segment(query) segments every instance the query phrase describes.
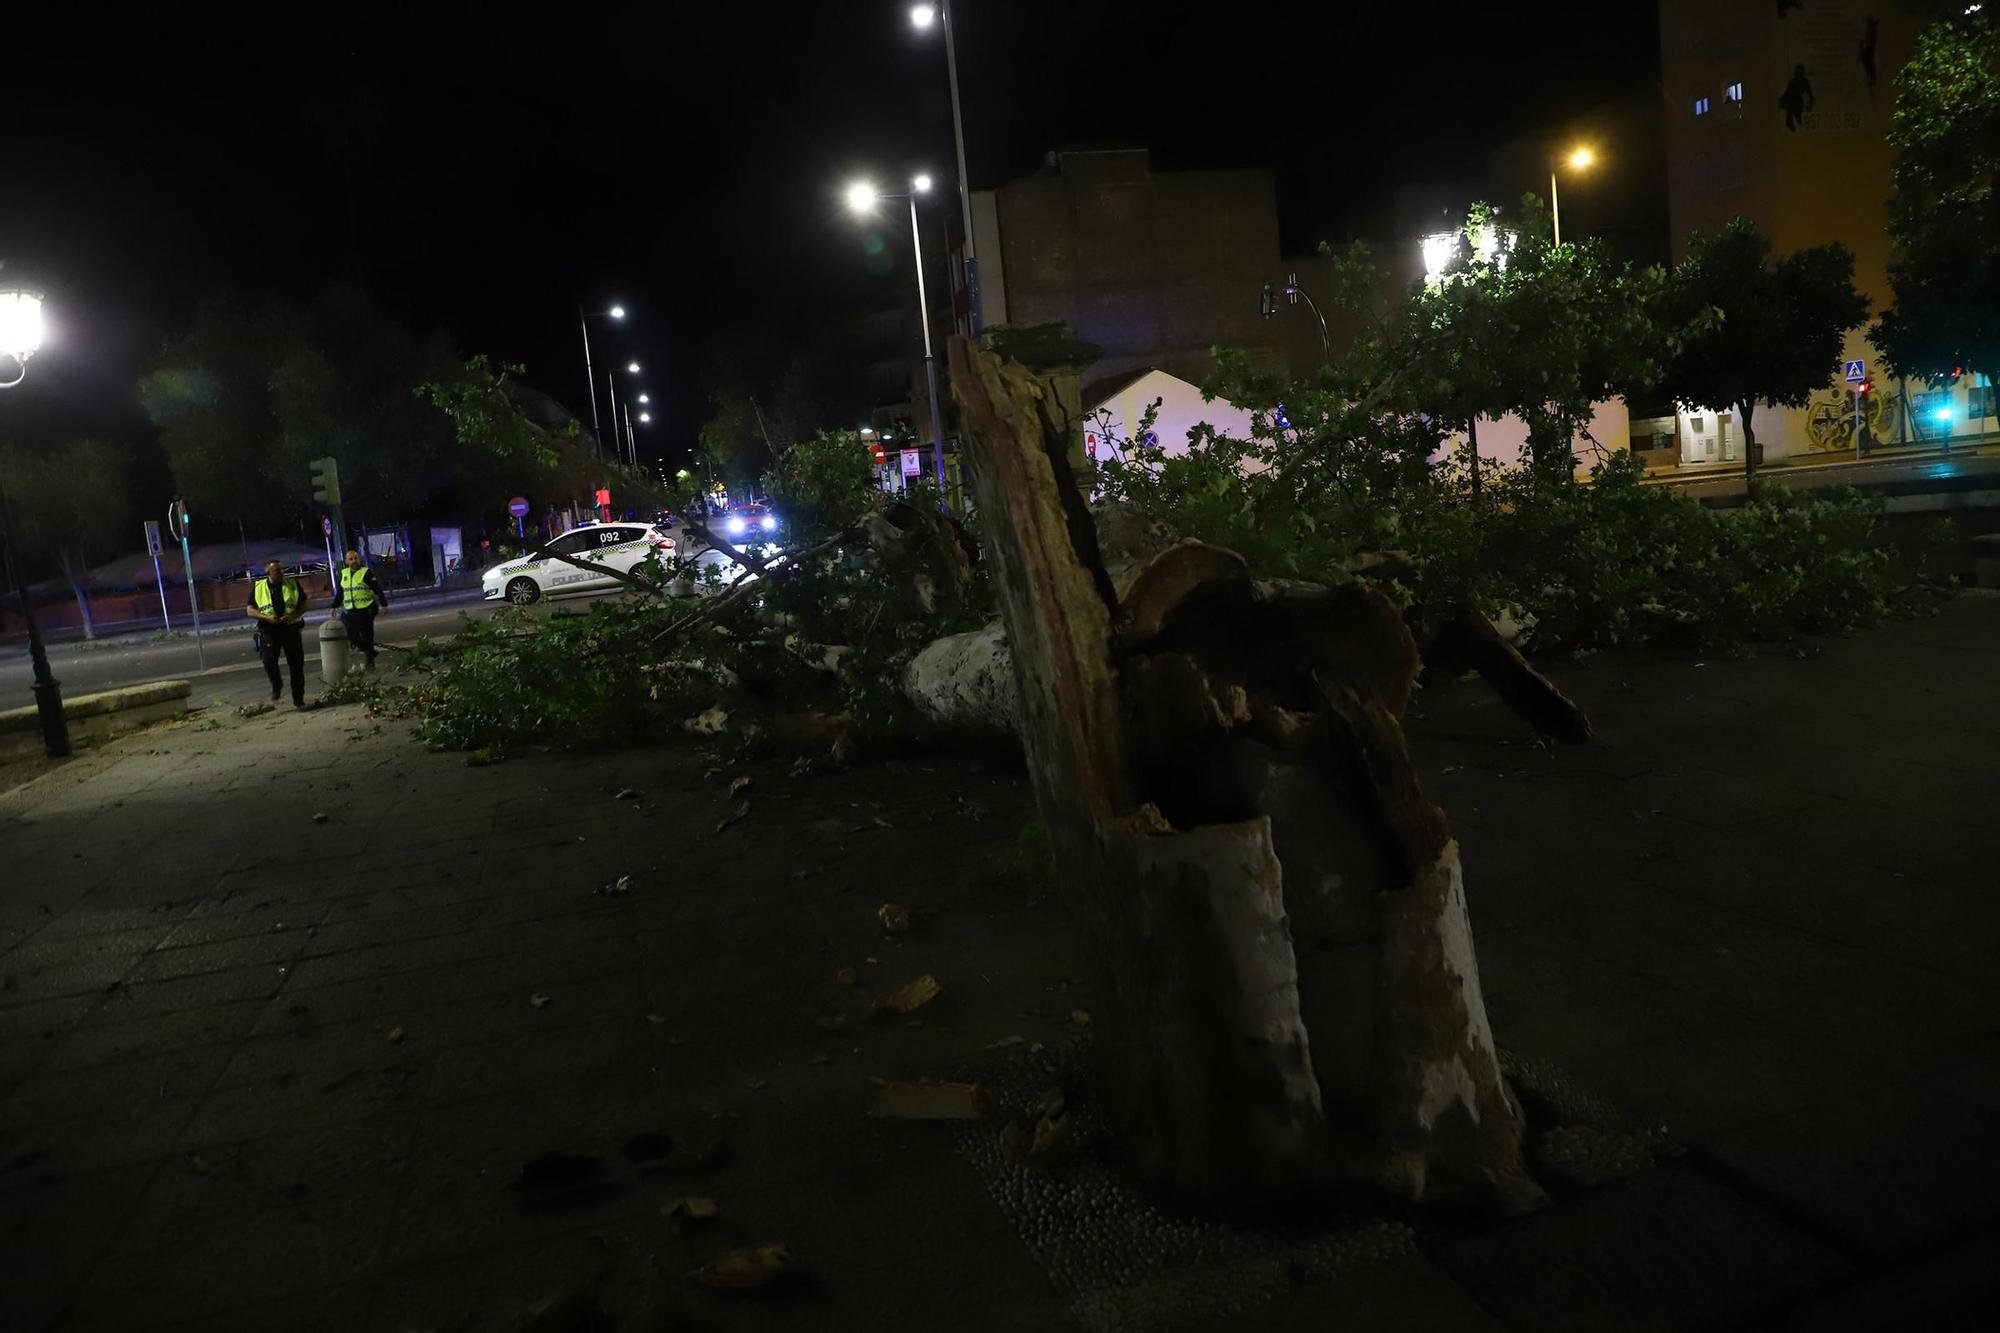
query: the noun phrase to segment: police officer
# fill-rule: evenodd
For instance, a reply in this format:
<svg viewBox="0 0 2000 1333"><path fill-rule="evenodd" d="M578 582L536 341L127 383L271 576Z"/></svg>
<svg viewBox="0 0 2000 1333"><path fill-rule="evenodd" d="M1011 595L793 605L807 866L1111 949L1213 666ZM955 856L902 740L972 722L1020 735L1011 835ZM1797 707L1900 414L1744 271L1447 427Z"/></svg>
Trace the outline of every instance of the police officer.
<svg viewBox="0 0 2000 1333"><path fill-rule="evenodd" d="M260 653L270 682L272 702L280 699L281 687L278 660L281 650L289 667L294 708L304 708L303 628L307 599L297 581L285 576L280 562L274 559L267 563L264 578L253 583L247 613L259 623Z"/></svg>
<svg viewBox="0 0 2000 1333"><path fill-rule="evenodd" d="M349 641L364 653L368 669L374 668L377 654L374 637L374 622L379 611L387 607L388 599L371 568L363 567L359 550L349 549L345 555L345 565L339 572L340 612L347 628Z"/></svg>

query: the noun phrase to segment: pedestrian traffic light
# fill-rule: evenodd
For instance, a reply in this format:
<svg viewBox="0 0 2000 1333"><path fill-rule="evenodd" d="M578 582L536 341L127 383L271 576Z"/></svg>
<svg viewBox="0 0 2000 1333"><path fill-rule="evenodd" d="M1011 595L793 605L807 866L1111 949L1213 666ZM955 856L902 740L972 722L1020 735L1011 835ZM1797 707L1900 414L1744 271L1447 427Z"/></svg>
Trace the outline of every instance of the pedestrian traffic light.
<svg viewBox="0 0 2000 1333"><path fill-rule="evenodd" d="M313 499L318 502L330 505L338 505L341 501L341 494L337 460L331 456L310 460L309 465L314 486Z"/></svg>

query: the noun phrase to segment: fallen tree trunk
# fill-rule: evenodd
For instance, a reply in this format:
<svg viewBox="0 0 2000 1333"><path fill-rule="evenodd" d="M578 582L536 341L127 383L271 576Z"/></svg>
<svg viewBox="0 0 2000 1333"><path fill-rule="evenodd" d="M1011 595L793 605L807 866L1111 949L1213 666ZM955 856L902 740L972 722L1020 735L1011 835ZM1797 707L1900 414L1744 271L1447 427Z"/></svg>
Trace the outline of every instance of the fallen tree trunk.
<svg viewBox="0 0 2000 1333"><path fill-rule="evenodd" d="M1057 863L1100 968L1096 1049L1105 1063L1115 1139L1155 1183L1204 1199L1263 1198L1342 1183L1361 1183L1411 1200L1513 1210L1539 1196L1520 1159L1521 1112L1501 1078L1479 988L1457 852L1442 812L1423 801L1399 726L1417 671L1416 646L1395 607L1367 587L1257 586L1233 552L1185 542L1147 557L1117 541L1107 558L1067 456L1073 422L1046 382L958 337L950 356L1016 683L1013 715ZM931 666L991 675L998 652L958 639Z"/></svg>

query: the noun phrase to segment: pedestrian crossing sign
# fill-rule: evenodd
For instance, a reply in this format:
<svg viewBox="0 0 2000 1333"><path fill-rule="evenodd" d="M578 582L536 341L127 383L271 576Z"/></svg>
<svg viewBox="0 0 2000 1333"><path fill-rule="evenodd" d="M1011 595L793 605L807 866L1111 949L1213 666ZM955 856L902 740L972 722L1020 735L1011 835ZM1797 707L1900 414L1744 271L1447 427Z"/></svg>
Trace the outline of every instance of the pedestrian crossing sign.
<svg viewBox="0 0 2000 1333"><path fill-rule="evenodd" d="M1846 360L1844 375L1846 382L1858 384L1867 380L1865 360Z"/></svg>

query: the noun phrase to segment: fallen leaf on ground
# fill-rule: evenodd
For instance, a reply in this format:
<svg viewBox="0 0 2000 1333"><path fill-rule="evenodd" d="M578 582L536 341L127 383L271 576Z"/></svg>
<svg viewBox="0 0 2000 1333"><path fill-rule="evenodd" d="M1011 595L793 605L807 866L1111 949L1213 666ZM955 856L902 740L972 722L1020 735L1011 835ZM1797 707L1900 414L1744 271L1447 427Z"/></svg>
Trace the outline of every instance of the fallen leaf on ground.
<svg viewBox="0 0 2000 1333"><path fill-rule="evenodd" d="M1060 1143L1066 1135L1068 1123L1067 1116L1044 1116L1038 1121L1029 1150L1030 1156L1042 1156Z"/></svg>
<svg viewBox="0 0 2000 1333"><path fill-rule="evenodd" d="M879 997L874 1001L879 1012L910 1013L926 1005L940 993L940 985L932 974L924 974L887 995Z"/></svg>
<svg viewBox="0 0 2000 1333"><path fill-rule="evenodd" d="M749 800L744 800L735 811L725 817L716 824L715 831L719 833L747 816L751 808Z"/></svg>
<svg viewBox="0 0 2000 1333"><path fill-rule="evenodd" d="M546 1007L550 1002L550 997L544 994L536 993L529 996L529 1002L532 1007L538 1009Z"/></svg>
<svg viewBox="0 0 2000 1333"><path fill-rule="evenodd" d="M873 818L872 822L875 827L886 829L891 829L895 826L885 817L878 815Z"/></svg>
<svg viewBox="0 0 2000 1333"><path fill-rule="evenodd" d="M746 1079L746 1086L753 1090L761 1089L767 1086L767 1080L757 1077L751 1077Z"/></svg>
<svg viewBox="0 0 2000 1333"><path fill-rule="evenodd" d="M765 1243L727 1251L689 1273L693 1279L707 1286L738 1290L750 1290L765 1286L786 1274L791 1268L792 1260L787 1246L781 1243Z"/></svg>
<svg viewBox="0 0 2000 1333"><path fill-rule="evenodd" d="M912 923L908 909L898 904L884 902L878 909L877 916L884 928L893 933L901 933L907 931Z"/></svg>
<svg viewBox="0 0 2000 1333"><path fill-rule="evenodd" d="M989 1110L984 1091L977 1084L892 1081L879 1084L869 1114L876 1117L915 1120L973 1120L985 1118Z"/></svg>
<svg viewBox="0 0 2000 1333"><path fill-rule="evenodd" d="M323 812L316 812L311 817L312 822L322 824L328 822L329 816Z"/></svg>
<svg viewBox="0 0 2000 1333"><path fill-rule="evenodd" d="M237 710L239 716L247 718L261 715L275 710L275 704L266 702L244 705Z"/></svg>
<svg viewBox="0 0 2000 1333"><path fill-rule="evenodd" d="M627 875L621 875L615 880L601 886L593 892L600 896L623 896L629 894L631 886L631 877Z"/></svg>
<svg viewBox="0 0 2000 1333"><path fill-rule="evenodd" d="M391 1043L399 1043L403 1040L404 1032L403 1028L399 1026L395 1026L390 1029L386 1035L386 1040Z"/></svg>
<svg viewBox="0 0 2000 1333"><path fill-rule="evenodd" d="M729 785L729 794L732 798L738 796L753 783L753 778L748 775L742 775L734 779Z"/></svg>
<svg viewBox="0 0 2000 1333"><path fill-rule="evenodd" d="M844 986L852 986L858 983L858 975L855 969L851 967L842 967L835 974L835 981Z"/></svg>
<svg viewBox="0 0 2000 1333"><path fill-rule="evenodd" d="M630 787L621 789L615 793L613 799L620 801L641 799L645 796L642 790Z"/></svg>
<svg viewBox="0 0 2000 1333"><path fill-rule="evenodd" d="M1087 1010L1077 1009L1071 1011L1070 1016L1072 1023L1079 1027L1088 1026L1091 1021L1091 1015Z"/></svg>
<svg viewBox="0 0 2000 1333"><path fill-rule="evenodd" d="M1011 1035L991 1043L983 1049L988 1050L999 1050L1026 1044L1026 1039L1018 1035Z"/></svg>

